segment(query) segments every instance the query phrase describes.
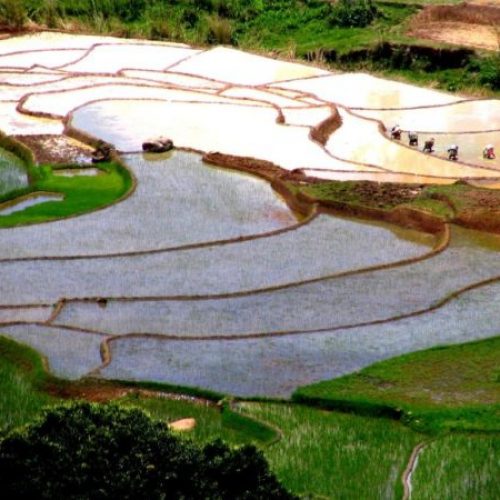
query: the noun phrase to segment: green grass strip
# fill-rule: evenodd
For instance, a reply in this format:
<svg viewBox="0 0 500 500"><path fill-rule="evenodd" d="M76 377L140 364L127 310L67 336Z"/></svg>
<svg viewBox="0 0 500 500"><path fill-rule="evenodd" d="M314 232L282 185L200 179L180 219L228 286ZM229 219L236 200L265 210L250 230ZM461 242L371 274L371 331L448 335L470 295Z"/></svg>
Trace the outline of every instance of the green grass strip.
<svg viewBox="0 0 500 500"><path fill-rule="evenodd" d="M9 227L46 222L54 220L82 214L102 208L111 204L124 197L131 189L133 185L132 177L126 168L117 162L99 164L99 169L104 173L93 176L77 176L67 177L54 175L55 168L47 165L31 169L31 182L28 188L10 193L0 201L9 201L32 192L44 192L61 194L65 199L58 201L46 201L7 215L0 215L0 227Z"/></svg>
<svg viewBox="0 0 500 500"><path fill-rule="evenodd" d="M453 430L500 432L500 368L498 362L500 358L500 336L491 339L446 347L439 347L402 356L375 364L354 374L300 388L293 394L293 400L300 403L376 416L382 416L400 419L417 430L432 433Z"/></svg>

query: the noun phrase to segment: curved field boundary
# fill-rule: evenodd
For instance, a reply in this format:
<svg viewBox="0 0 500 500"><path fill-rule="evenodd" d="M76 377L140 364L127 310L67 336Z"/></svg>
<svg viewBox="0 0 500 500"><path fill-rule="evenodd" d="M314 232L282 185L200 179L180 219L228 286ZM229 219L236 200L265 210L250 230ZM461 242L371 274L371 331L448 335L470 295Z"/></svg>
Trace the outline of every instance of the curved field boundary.
<svg viewBox="0 0 500 500"><path fill-rule="evenodd" d="M439 309L468 292L496 283L500 281L500 275L486 280L468 285L451 293L428 307L416 310L411 312L377 320L334 326L312 329L292 330L288 330L265 332L257 332L245 334L203 335L191 335L187 336L172 334L140 333L114 334L92 329L86 329L73 325L67 325L55 323L48 325L45 323L39 323L45 326L49 326L79 332L85 332L100 335L104 337L108 337L110 342L122 339L133 338L156 339L169 341L190 342L233 341L239 341L311 334L331 333L337 331L390 323L414 317L421 316ZM16 324L21 323L26 324L26 322L17 322Z"/></svg>
<svg viewBox="0 0 500 500"><path fill-rule="evenodd" d="M413 317L421 316L441 308L453 300L470 291L500 281L500 275L490 279L470 285L454 292L428 308L422 309L414 312L385 319L324 329L259 333L234 336L221 335L208 337L204 336L195 336L185 337L173 335L144 334L140 333L135 334L111 335L93 330L84 330L76 327L54 324L50 326L75 332L101 335L104 339L101 346L102 364L90 372L96 376L100 376L100 372L111 364L113 359L112 344L117 341L124 339L148 339L161 341L188 342L241 341L289 336L328 333L343 330L389 323ZM345 409L349 411L367 411L359 406L356 402L315 399L302 396L295 401L312 406L317 406L329 409ZM372 405L377 414L384 415L397 419L401 419L402 411L389 405ZM49 326L42 323L41 326Z"/></svg>
<svg viewBox="0 0 500 500"><path fill-rule="evenodd" d="M64 298L59 301L65 305L70 303L89 302L97 302L103 300L108 300L118 302L130 302L187 301L216 300L220 300L236 298L284 290L326 281L334 280L342 278L405 266L417 263L434 257L445 250L448 246L450 241L450 233L447 225L447 229L443 232L441 239L438 243L435 248L423 255L406 259L399 261L376 265L358 269L355 269L311 279L292 282L280 285L263 288L223 294L189 295L165 296L156 296L134 297L129 296L115 297L102 297Z"/></svg>

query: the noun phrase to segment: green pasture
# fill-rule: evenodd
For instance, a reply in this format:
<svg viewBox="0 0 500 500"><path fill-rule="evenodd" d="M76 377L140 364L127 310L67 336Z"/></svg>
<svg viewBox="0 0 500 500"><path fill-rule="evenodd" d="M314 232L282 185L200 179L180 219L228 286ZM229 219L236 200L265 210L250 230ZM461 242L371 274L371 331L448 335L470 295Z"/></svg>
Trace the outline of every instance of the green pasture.
<svg viewBox="0 0 500 500"><path fill-rule="evenodd" d="M442 432L448 430L489 431L500 432L500 369L498 361L500 357L500 336L488 340L432 349L409 354L375 364L354 374L300 388L294 394L293 400L329 408L359 410L369 414L388 414L402 419L413 428L430 432Z"/></svg>

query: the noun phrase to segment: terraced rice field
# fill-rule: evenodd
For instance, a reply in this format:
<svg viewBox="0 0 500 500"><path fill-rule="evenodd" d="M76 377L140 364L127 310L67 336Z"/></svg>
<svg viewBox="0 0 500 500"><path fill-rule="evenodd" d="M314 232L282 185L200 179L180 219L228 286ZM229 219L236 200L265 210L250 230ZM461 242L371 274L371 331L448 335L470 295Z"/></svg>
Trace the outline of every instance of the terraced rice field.
<svg viewBox="0 0 500 500"><path fill-rule="evenodd" d="M468 100L362 74L334 75L318 68L279 61L223 48L196 50L182 45L43 33L0 41L0 130L11 135L92 136L114 144L137 183L129 197L110 207L72 219L0 230L0 331L43 352L55 374L75 378L90 374L111 378L158 381L200 387L238 395L289 396L297 386L348 373L382 359L439 344L461 342L497 335L500 322L500 238L454 227L434 235L338 217L316 209L307 217L298 217L263 179L203 164L198 153L213 151L271 162L285 170L301 169L311 176L333 179L369 179L423 183L452 183L462 178L493 184L500 182L499 161L486 162L480 155L484 141L499 145L498 100ZM388 139L384 131L397 120L403 128L439 134L438 153L432 157ZM157 156L138 153L145 138L167 134L181 150ZM442 143L464 138L464 162L450 162L440 156ZM19 172L13 159L4 171L0 165L0 187L26 183L22 170L14 183L8 170ZM322 144L313 131L332 118L338 121Z"/></svg>

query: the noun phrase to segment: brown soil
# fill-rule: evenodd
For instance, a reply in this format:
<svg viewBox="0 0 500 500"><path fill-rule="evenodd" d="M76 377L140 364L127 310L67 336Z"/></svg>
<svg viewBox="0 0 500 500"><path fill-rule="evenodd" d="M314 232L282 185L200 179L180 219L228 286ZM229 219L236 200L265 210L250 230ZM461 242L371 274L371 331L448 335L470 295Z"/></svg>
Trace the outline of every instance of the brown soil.
<svg viewBox="0 0 500 500"><path fill-rule="evenodd" d="M95 402L105 402L120 398L134 391L134 389L124 387L103 381L97 380L94 382L63 382L55 384L50 383L43 389L49 394L55 397L65 399L80 399Z"/></svg>
<svg viewBox="0 0 500 500"><path fill-rule="evenodd" d="M411 35L419 38L432 40L445 43L494 51L499 50L499 37L495 29L488 26L477 24L469 24L461 22L428 22L425 26L417 27L411 31Z"/></svg>
<svg viewBox="0 0 500 500"><path fill-rule="evenodd" d="M332 133L336 130L342 125L342 120L337 108L332 106L331 116L322 122L315 127L311 129L310 135L313 140L325 146Z"/></svg>
<svg viewBox="0 0 500 500"><path fill-rule="evenodd" d="M490 50L500 50L500 7L499 2L487 1L454 5L438 5L425 7L419 14L414 17L410 31L412 36L458 45Z"/></svg>
<svg viewBox="0 0 500 500"><path fill-rule="evenodd" d="M89 146L78 142L63 135L19 135L13 137L31 149L35 157L36 162L40 164L46 163L55 164L80 163L90 163L92 150Z"/></svg>

